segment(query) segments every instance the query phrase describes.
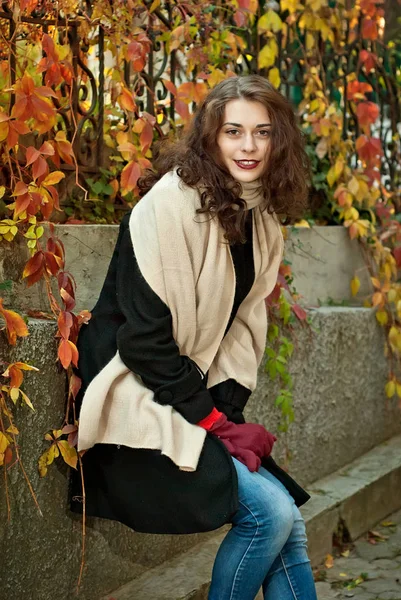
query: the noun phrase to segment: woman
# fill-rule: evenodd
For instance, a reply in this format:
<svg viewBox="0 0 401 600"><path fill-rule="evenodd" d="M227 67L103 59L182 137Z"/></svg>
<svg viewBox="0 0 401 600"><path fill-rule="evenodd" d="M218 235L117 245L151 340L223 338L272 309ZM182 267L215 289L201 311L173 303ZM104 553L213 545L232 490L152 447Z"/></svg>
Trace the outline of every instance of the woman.
<svg viewBox="0 0 401 600"><path fill-rule="evenodd" d="M242 412L256 383L257 369L264 353L267 324L265 300L275 285L284 245L277 213L291 220L301 214L307 199L308 167L302 141L290 103L263 78L257 75L228 78L215 87L200 106L185 137L177 143L164 145L154 163L154 171L139 180L143 198L122 221L118 239L101 294L88 325L82 328L79 337L79 372L83 382L83 400L80 415L79 450L87 450L83 457L87 514L118 520L137 531L153 533L189 533L213 530L229 522L233 524L216 555L209 600L252 600L262 586L266 600L313 600L316 595L306 544L305 526L298 508L310 498L307 493L269 456L276 438L261 425L245 423ZM72 510L80 510L79 476L74 476Z"/></svg>

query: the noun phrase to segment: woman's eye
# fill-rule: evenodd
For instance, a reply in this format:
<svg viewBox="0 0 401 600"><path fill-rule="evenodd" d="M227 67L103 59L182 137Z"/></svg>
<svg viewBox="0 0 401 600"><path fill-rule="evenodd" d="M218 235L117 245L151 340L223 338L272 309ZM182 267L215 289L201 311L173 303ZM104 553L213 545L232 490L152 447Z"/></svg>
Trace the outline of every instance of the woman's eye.
<svg viewBox="0 0 401 600"><path fill-rule="evenodd" d="M259 133L264 134L262 137L266 137L270 135L271 131L270 133L270 130L260 130Z"/></svg>
<svg viewBox="0 0 401 600"><path fill-rule="evenodd" d="M237 132L238 133L240 132L237 130L229 130L225 133L231 134L229 135L233 134L234 136Z"/></svg>

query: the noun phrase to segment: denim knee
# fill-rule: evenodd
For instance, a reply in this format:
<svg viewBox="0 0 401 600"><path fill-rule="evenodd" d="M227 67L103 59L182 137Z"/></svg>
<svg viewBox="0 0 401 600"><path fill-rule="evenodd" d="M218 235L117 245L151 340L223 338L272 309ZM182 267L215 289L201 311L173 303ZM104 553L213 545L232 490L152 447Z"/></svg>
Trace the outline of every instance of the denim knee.
<svg viewBox="0 0 401 600"><path fill-rule="evenodd" d="M279 493L279 497L275 498L276 501L269 506L266 502L261 527L263 531L264 527L270 536L274 535L284 545L291 533L294 523L294 514L292 505L290 499L286 497L283 493Z"/></svg>

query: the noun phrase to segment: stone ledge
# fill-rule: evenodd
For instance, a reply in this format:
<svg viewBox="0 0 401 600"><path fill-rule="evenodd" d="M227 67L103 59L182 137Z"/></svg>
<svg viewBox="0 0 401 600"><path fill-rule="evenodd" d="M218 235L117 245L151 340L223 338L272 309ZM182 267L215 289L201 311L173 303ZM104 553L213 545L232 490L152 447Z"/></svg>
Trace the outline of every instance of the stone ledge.
<svg viewBox="0 0 401 600"><path fill-rule="evenodd" d="M302 297L302 303L307 306L318 306L319 302L324 304L331 300L340 303L344 301L351 305L361 305L363 300L371 290L371 284L364 262L362 252L357 240L350 240L348 232L344 227L338 226L306 228L287 227L288 235L285 247L285 258L291 263L294 275L294 284L298 292ZM64 244L66 253L66 267L73 275L77 283L77 310L91 310L96 302L102 286L118 235L118 225L55 225L55 232ZM0 280L10 280L14 282L13 290L2 294L6 306L18 310L36 309L47 312L49 308L45 286L42 281L29 288L26 287L25 281L21 281L21 274L29 256L24 239L19 239L11 244L3 242L0 246ZM362 285L356 297L352 297L349 283L357 270ZM48 234L48 226L45 226L44 240Z"/></svg>
<svg viewBox="0 0 401 600"><path fill-rule="evenodd" d="M379 446L332 475L316 482L309 488L312 497L301 510L306 522L309 544L309 555L314 566L319 564L326 554L332 551L332 534L336 529L340 517L344 520L353 540L366 531L371 526L401 507L401 498L399 494L401 487L401 435ZM194 547L183 555L147 572L133 581L103 597L102 600L188 600L207 600L207 594L214 558L226 531L220 532L211 539ZM372 501L381 497L381 502Z"/></svg>

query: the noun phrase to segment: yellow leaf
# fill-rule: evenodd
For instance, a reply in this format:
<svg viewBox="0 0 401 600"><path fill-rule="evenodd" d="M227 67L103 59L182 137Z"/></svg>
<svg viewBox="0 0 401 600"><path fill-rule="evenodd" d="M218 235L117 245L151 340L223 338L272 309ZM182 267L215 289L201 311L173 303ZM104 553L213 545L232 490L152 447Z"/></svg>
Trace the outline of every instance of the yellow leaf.
<svg viewBox="0 0 401 600"><path fill-rule="evenodd" d="M360 281L358 277L356 275L351 281L350 285L351 289L352 296L355 296L358 292L360 288Z"/></svg>
<svg viewBox="0 0 401 600"><path fill-rule="evenodd" d="M313 11L318 11L322 8L327 6L327 0L307 0L307 6L309 6L312 10Z"/></svg>
<svg viewBox="0 0 401 600"><path fill-rule="evenodd" d="M280 84L281 84L281 80L278 68L274 67L269 71L268 78L270 82L275 88L279 88Z"/></svg>
<svg viewBox="0 0 401 600"><path fill-rule="evenodd" d="M4 453L7 448L9 444L7 437L0 431L0 453Z"/></svg>
<svg viewBox="0 0 401 600"><path fill-rule="evenodd" d="M10 396L11 400L15 403L18 400L20 392L19 388L11 388L10 392Z"/></svg>
<svg viewBox="0 0 401 600"><path fill-rule="evenodd" d="M397 380L396 385L396 391L398 398L401 398L401 382L400 384Z"/></svg>
<svg viewBox="0 0 401 600"><path fill-rule="evenodd" d="M260 34L264 33L268 31L272 31L276 33L282 29L283 24L278 14L274 10L270 10L263 15L258 21L258 33Z"/></svg>
<svg viewBox="0 0 401 600"><path fill-rule="evenodd" d="M392 379L390 382L389 380L385 386L385 391L386 395L388 398L392 398L394 396L396 389L395 383Z"/></svg>
<svg viewBox="0 0 401 600"><path fill-rule="evenodd" d="M59 183L59 181L65 177L65 174L60 171L54 171L48 175L42 183L41 185L47 186L50 185L54 185L58 183Z"/></svg>
<svg viewBox="0 0 401 600"><path fill-rule="evenodd" d="M348 558L350 553L350 550L348 549L341 553L341 557L342 556L346 558Z"/></svg>
<svg viewBox="0 0 401 600"><path fill-rule="evenodd" d="M19 430L14 425L10 425L7 429L6 431L15 435L19 434Z"/></svg>
<svg viewBox="0 0 401 600"><path fill-rule="evenodd" d="M298 0L281 0L280 5L281 10L283 11L287 10L292 14L298 10L302 10L304 8L303 7Z"/></svg>
<svg viewBox="0 0 401 600"><path fill-rule="evenodd" d="M348 188L351 193L355 196L357 196L359 189L359 183L355 176L353 176L348 184Z"/></svg>
<svg viewBox="0 0 401 600"><path fill-rule="evenodd" d="M5 192L5 186L0 186L0 199L4 196Z"/></svg>
<svg viewBox="0 0 401 600"><path fill-rule="evenodd" d="M340 575L338 576L343 577L348 577L348 574L343 572L338 574Z"/></svg>
<svg viewBox="0 0 401 600"><path fill-rule="evenodd" d="M331 188L334 184L336 180L336 177L334 167L331 167L328 172L327 175L327 180L329 184L329 185Z"/></svg>
<svg viewBox="0 0 401 600"><path fill-rule="evenodd" d="M161 0L154 0L151 5L149 9L150 14L151 13L159 7L161 3Z"/></svg>
<svg viewBox="0 0 401 600"><path fill-rule="evenodd" d="M30 400L26 394L21 390L20 389L21 396L22 394L23 399L28 406L31 410L35 411L35 410Z"/></svg>
<svg viewBox="0 0 401 600"><path fill-rule="evenodd" d="M330 554L329 553L326 557L325 564L326 568L329 569L333 567L334 565L334 560L332 555Z"/></svg>
<svg viewBox="0 0 401 600"><path fill-rule="evenodd" d="M388 315L386 311L384 310L378 310L376 313L376 318L379 323L383 326L387 324L388 322Z"/></svg>
<svg viewBox="0 0 401 600"><path fill-rule="evenodd" d="M397 299L398 295L397 296L397 291L393 288L391 288L388 293L387 300L388 298L388 302L392 302L395 303Z"/></svg>
<svg viewBox="0 0 401 600"><path fill-rule="evenodd" d="M76 469L77 463L77 458L78 460L76 449L69 445L67 440L62 440L57 442L58 447L63 458L66 463L71 467Z"/></svg>
<svg viewBox="0 0 401 600"><path fill-rule="evenodd" d="M258 62L259 68L267 68L273 66L275 62L275 60L278 55L278 48L276 40L274 38L270 38L266 44L259 53L258 58Z"/></svg>
<svg viewBox="0 0 401 600"><path fill-rule="evenodd" d="M384 521L380 524L384 527L388 527L397 525L396 524L396 523L392 521Z"/></svg>
<svg viewBox="0 0 401 600"><path fill-rule="evenodd" d="M50 465L59 454L59 451L56 444L51 445L40 457L38 463L38 467L40 476L43 477L47 474L47 466Z"/></svg>

